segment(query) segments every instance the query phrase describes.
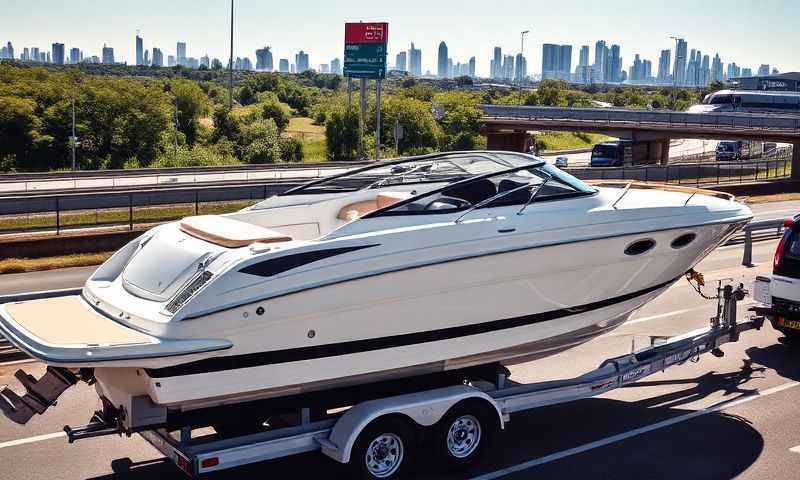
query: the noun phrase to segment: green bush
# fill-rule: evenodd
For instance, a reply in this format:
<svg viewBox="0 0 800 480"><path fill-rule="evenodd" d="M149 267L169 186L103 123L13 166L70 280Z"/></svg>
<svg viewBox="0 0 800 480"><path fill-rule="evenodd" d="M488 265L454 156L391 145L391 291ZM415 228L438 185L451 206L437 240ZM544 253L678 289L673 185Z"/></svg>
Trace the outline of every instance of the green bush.
<svg viewBox="0 0 800 480"><path fill-rule="evenodd" d="M269 101L264 104L262 110L262 119L269 119L273 120L277 127L279 132L283 132L288 125L291 117L288 108L279 102L277 101Z"/></svg>
<svg viewBox="0 0 800 480"><path fill-rule="evenodd" d="M302 162L304 158L304 151L302 142L292 137L282 137L280 140L281 160L285 162Z"/></svg>
<svg viewBox="0 0 800 480"><path fill-rule="evenodd" d="M340 110L332 112L328 118L325 129L327 153L328 159L336 161L343 160L350 160L356 158L358 152L359 142L359 116L355 109L348 110Z"/></svg>

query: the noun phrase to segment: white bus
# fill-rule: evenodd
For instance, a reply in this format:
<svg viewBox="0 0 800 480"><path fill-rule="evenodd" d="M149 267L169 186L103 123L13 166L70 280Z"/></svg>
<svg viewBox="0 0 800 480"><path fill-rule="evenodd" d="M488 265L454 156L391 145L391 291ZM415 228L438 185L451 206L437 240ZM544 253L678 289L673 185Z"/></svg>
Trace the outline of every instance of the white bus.
<svg viewBox="0 0 800 480"><path fill-rule="evenodd" d="M686 112L691 113L734 112L754 112L775 113L795 115L800 115L800 92L758 91L723 90L706 95L701 104L691 106Z"/></svg>

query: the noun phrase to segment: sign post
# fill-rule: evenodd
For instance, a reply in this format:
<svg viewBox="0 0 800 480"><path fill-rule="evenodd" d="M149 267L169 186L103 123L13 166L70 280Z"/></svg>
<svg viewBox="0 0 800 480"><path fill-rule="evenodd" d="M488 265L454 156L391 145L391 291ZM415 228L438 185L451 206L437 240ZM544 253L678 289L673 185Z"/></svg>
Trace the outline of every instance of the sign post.
<svg viewBox="0 0 800 480"><path fill-rule="evenodd" d="M345 45L343 74L346 78L360 78L360 94L361 102L360 121L362 138L366 112L366 89L367 79L376 79L376 150L375 157L377 161L380 157L381 139L381 80L385 78L388 35L388 23L382 22L373 22L369 23L345 23ZM363 146L359 149L363 156ZM363 139L359 144L363 145Z"/></svg>

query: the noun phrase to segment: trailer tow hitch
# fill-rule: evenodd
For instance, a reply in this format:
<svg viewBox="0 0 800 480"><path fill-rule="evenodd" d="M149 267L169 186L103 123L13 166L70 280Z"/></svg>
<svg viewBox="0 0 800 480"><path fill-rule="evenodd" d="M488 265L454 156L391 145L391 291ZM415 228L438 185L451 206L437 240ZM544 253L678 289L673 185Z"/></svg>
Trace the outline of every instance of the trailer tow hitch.
<svg viewBox="0 0 800 480"><path fill-rule="evenodd" d="M39 380L22 370L16 371L15 376L27 392L21 397L6 386L0 392L0 409L7 418L18 424L25 424L36 414L42 415L49 407L56 405L56 401L63 392L74 385L81 379L91 383L93 376L91 370L81 371L77 373L65 368L48 366L45 374Z"/></svg>

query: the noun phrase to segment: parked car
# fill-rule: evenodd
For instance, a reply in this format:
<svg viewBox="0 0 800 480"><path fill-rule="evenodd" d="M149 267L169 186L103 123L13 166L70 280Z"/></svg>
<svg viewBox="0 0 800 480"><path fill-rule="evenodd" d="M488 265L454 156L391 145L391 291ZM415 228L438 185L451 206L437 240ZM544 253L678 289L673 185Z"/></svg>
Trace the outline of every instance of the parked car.
<svg viewBox="0 0 800 480"><path fill-rule="evenodd" d="M800 340L800 213L792 218L786 220L784 224L784 231L775 253L773 263L773 272L771 276L759 276L756 280L754 292L754 299L762 305L755 309L764 314L773 326L787 337L794 340Z"/></svg>
<svg viewBox="0 0 800 480"><path fill-rule="evenodd" d="M655 163L655 160L650 160L647 142L624 140L604 142L594 145L591 154L590 165L593 167L613 167L637 165Z"/></svg>
<svg viewBox="0 0 800 480"><path fill-rule="evenodd" d="M738 140L736 141L720 141L716 148L716 161L725 161L744 160L759 157L764 153L764 146L763 142L746 141Z"/></svg>

